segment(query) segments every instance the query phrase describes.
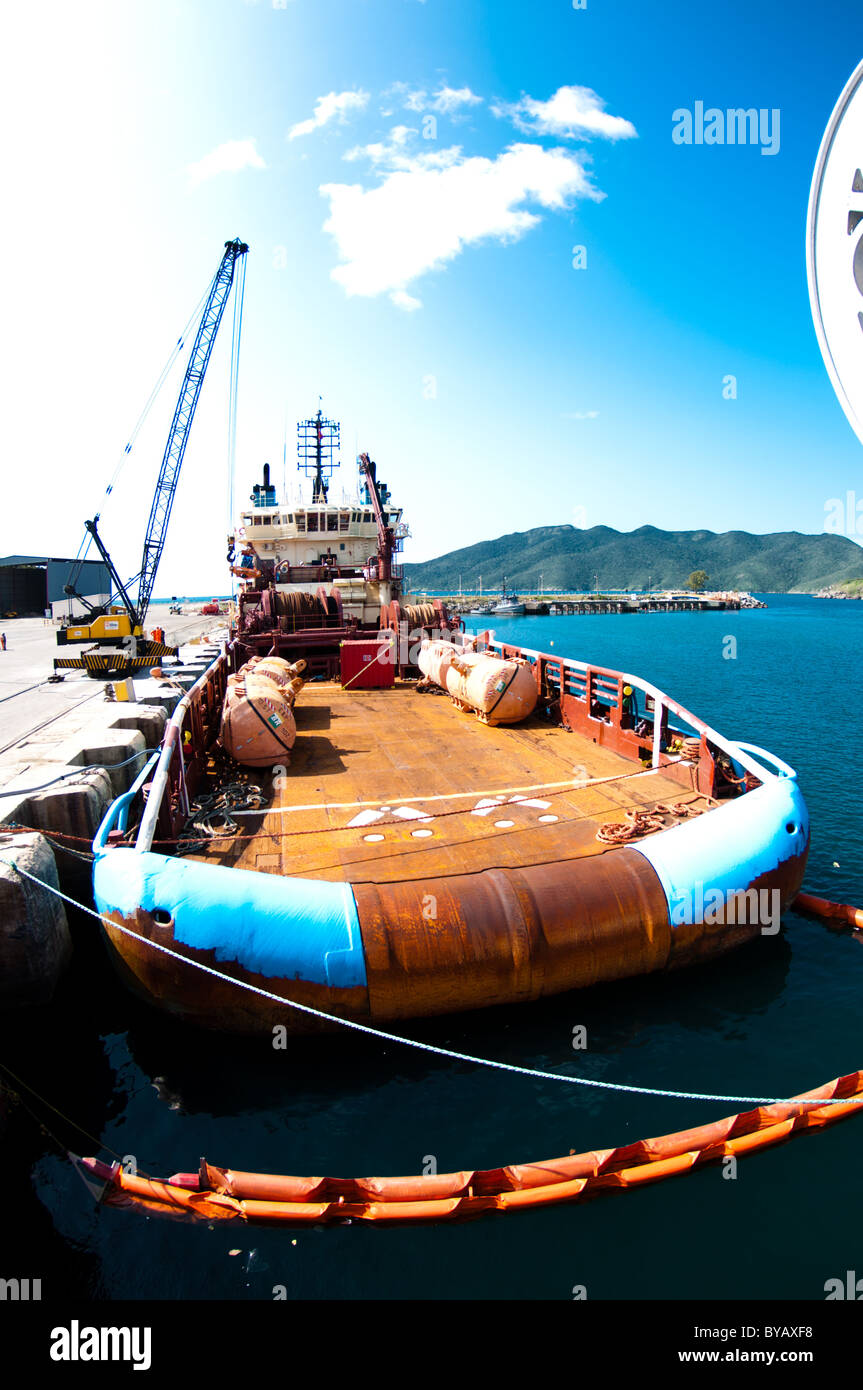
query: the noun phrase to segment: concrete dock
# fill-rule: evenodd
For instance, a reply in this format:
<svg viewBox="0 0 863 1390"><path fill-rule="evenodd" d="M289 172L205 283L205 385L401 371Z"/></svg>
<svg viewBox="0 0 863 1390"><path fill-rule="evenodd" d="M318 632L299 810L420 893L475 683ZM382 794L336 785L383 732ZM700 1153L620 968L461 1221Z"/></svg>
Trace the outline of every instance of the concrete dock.
<svg viewBox="0 0 863 1390"><path fill-rule="evenodd" d="M76 671L62 672L63 680L51 682L57 650L56 626L37 618L1 620L0 629L6 635L6 651L0 650L0 942L4 983L0 1006L43 1001L49 995L71 952L63 901L25 877L26 872L86 903L90 897L90 843L111 801L130 786L162 739L166 722L184 693L206 669L226 632L224 615L208 617L192 610L164 620L154 608L150 623L161 623L181 650L179 663L161 662L165 679L134 678L135 701L110 699L109 683Z"/></svg>

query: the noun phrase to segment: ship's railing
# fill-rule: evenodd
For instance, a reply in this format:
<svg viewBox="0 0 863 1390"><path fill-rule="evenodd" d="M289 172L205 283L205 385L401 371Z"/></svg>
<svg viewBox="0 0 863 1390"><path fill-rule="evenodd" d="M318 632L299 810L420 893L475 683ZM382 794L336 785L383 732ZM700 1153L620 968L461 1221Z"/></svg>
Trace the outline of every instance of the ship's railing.
<svg viewBox="0 0 863 1390"><path fill-rule="evenodd" d="M669 734L697 734L702 752L708 755L708 745L725 753L735 767L760 782L796 777L795 771L778 756L751 744L728 739L650 682L627 673L504 643L482 633L467 638L475 649L493 651L505 659L521 657L534 667L538 687L544 699L566 701L579 710L584 729L605 730L629 740L633 746L618 750L637 756L638 740L632 728L622 726L625 685L643 696L644 712L652 717L651 764L655 769L681 760L666 751ZM168 722L151 784L144 788L147 794L135 848L139 853L151 850L158 828L165 839L175 838L188 816L196 788L204 776L207 757L218 732L231 662L225 645L219 655L180 700ZM111 844L111 833L123 834L132 796L144 782L143 774L129 793L114 802L99 832L97 853ZM155 755L146 766L145 775L154 765ZM112 832L121 814L120 831Z"/></svg>
<svg viewBox="0 0 863 1390"><path fill-rule="evenodd" d="M650 740L650 764L656 768L678 760L668 755L667 746L671 736L697 737L703 753L709 756L707 744L724 752L736 767L761 783L770 778L796 778L796 772L780 758L754 745L735 741L725 737L649 681L631 674L582 662L572 658L560 658L495 640L493 636L480 633L477 637L477 649L489 649L504 658L521 657L534 666L540 693L553 700L566 696L576 702L586 728L610 725L619 736L622 731L636 748L638 741L633 729L622 726L625 685L642 696L643 703L638 716L653 725Z"/></svg>
<svg viewBox="0 0 863 1390"><path fill-rule="evenodd" d="M158 827L166 838L173 838L188 817L195 791L203 777L208 753L218 733L230 666L227 650L224 645L219 655L179 701L167 725L153 779L149 787L135 847L138 852L150 851Z"/></svg>

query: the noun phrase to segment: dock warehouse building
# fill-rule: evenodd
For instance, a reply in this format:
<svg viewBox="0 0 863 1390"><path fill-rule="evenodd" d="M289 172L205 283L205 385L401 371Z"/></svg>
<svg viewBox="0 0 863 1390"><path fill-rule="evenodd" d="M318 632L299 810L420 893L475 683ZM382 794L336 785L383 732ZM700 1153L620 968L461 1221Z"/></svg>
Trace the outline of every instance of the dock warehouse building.
<svg viewBox="0 0 863 1390"><path fill-rule="evenodd" d="M43 616L49 608L54 616L78 616L86 610L63 592L76 561L67 558L12 555L0 558L0 616ZM81 563L78 590L93 603L107 602L111 592L111 578L103 561L88 561Z"/></svg>

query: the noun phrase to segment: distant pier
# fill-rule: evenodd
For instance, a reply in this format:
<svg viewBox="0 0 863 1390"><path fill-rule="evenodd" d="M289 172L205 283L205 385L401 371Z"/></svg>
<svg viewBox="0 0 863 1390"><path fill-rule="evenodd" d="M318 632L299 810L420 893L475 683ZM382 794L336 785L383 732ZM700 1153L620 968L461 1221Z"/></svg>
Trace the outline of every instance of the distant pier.
<svg viewBox="0 0 863 1390"><path fill-rule="evenodd" d="M526 616L546 616L639 613L664 613L688 611L724 611L767 607L764 603L755 599L748 593L733 592L707 593L669 591L646 594L622 593L588 593L547 594L522 599ZM497 597L461 593L438 595L449 607L465 616L497 616L490 610L498 601Z"/></svg>

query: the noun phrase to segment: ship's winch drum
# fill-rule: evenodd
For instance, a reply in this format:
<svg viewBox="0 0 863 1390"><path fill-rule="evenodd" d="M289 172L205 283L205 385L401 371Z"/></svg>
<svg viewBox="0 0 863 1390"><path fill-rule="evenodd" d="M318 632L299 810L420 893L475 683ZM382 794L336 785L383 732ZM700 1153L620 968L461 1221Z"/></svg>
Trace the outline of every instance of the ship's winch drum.
<svg viewBox="0 0 863 1390"><path fill-rule="evenodd" d="M410 629L430 629L436 626L438 618L438 614L433 603L426 604L402 606L401 611L402 617L407 620Z"/></svg>
<svg viewBox="0 0 863 1390"><path fill-rule="evenodd" d="M292 632L304 628L325 626L330 615L328 602L325 597L302 591L275 591L275 613L280 629L285 632Z"/></svg>

